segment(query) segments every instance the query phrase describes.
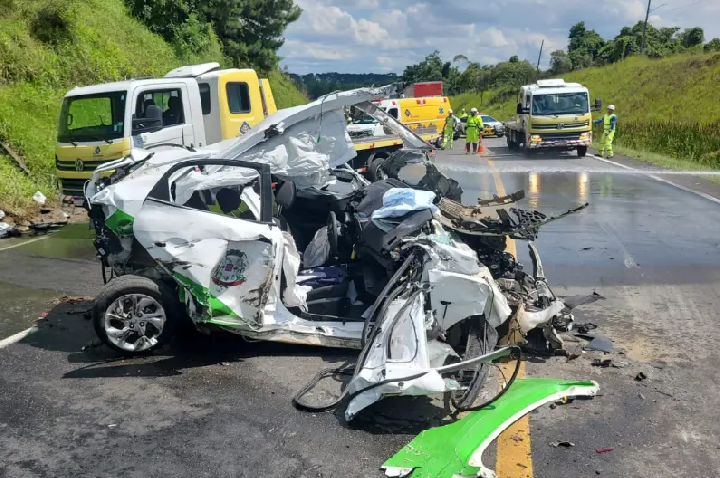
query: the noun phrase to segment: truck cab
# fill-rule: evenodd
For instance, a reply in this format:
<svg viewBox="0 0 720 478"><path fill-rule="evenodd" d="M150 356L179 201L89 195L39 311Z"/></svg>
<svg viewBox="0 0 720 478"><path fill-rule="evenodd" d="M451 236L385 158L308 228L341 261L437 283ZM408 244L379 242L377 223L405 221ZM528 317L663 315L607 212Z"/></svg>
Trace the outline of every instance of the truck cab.
<svg viewBox="0 0 720 478"><path fill-rule="evenodd" d="M585 156L587 149L592 143L592 121L591 112L602 108L601 101L597 98L594 105L590 105L590 95L587 88L577 83L567 83L562 79L538 80L537 84L523 86L519 89L515 120L507 123L507 137L508 147L512 150L518 150L522 144L526 153L541 149L576 150L579 157Z"/></svg>
<svg viewBox="0 0 720 478"><path fill-rule="evenodd" d="M92 86L75 88L68 92L63 102L59 116L55 161L62 194L70 196L82 196L84 184L100 164L127 156L132 148L201 147L245 134L252 127L277 110L268 81L260 78L252 69L220 69L218 62L200 65L185 66L172 70L162 78L143 78Z"/></svg>

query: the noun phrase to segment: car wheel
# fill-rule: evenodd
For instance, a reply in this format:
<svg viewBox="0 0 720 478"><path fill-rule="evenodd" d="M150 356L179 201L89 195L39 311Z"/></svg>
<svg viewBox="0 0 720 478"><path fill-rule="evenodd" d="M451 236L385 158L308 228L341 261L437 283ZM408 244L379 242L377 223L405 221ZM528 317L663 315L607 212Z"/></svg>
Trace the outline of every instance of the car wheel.
<svg viewBox="0 0 720 478"><path fill-rule="evenodd" d="M587 153L587 146L579 146L577 149L577 153L578 157L585 157Z"/></svg>
<svg viewBox="0 0 720 478"><path fill-rule="evenodd" d="M97 336L111 348L125 355L135 355L148 352L165 344L171 339L177 324L181 320L182 314L178 312L180 305L173 291L166 284L143 277L126 275L112 280L105 285L95 299L93 307L93 323Z"/></svg>
<svg viewBox="0 0 720 478"><path fill-rule="evenodd" d="M499 339L498 331L492 328L483 316L473 316L453 326L448 332L447 336L453 349L457 352L463 362L491 352L495 347ZM452 399L456 407L466 408L471 407L479 395L487 379L491 364L479 364L453 373L452 378L456 380L462 388L452 393Z"/></svg>

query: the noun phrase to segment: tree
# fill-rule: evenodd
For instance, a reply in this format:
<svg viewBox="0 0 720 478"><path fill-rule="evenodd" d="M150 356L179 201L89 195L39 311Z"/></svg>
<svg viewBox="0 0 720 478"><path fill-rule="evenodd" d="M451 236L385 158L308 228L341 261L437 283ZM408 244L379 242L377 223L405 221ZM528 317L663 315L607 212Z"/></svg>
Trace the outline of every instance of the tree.
<svg viewBox="0 0 720 478"><path fill-rule="evenodd" d="M278 62L277 51L284 43L283 33L288 25L300 17L302 10L291 0L186 0L196 3L206 20L212 24L225 49L225 54L231 58L236 65L254 65L262 70L268 70L276 66Z"/></svg>
<svg viewBox="0 0 720 478"><path fill-rule="evenodd" d="M516 55L509 57L509 63L518 63L519 61L519 57Z"/></svg>
<svg viewBox="0 0 720 478"><path fill-rule="evenodd" d="M237 66L253 66L264 71L274 68L278 62L277 51L284 43L283 33L288 25L299 18L302 10L291 0L125 0L132 14L167 41L176 45L186 45L190 48L198 48L206 42L213 30L223 45L224 53Z"/></svg>
<svg viewBox="0 0 720 478"><path fill-rule="evenodd" d="M569 35L568 54L576 52L575 56L580 59L590 58L590 64L594 61L598 53L604 45L606 41L594 30L586 30L584 22L579 22L570 29ZM576 66L573 61L573 69L583 68L583 66ZM586 63L586 61L582 61L580 64Z"/></svg>
<svg viewBox="0 0 720 478"><path fill-rule="evenodd" d="M686 29L680 34L680 41L683 47L687 48L691 48L702 45L704 42L704 33L703 29L698 27Z"/></svg>
<svg viewBox="0 0 720 478"><path fill-rule="evenodd" d="M558 75L562 75L569 72L573 69L572 67L572 63L565 51L561 50L557 50L550 53L550 74L555 76Z"/></svg>
<svg viewBox="0 0 720 478"><path fill-rule="evenodd" d="M439 81L443 79L443 63L439 51L435 51L424 58L424 60L417 64L408 66L404 69L403 76L403 82L406 84L411 84L426 81Z"/></svg>
<svg viewBox="0 0 720 478"><path fill-rule="evenodd" d="M709 52L716 51L720 51L720 38L714 38L704 46L704 51Z"/></svg>
<svg viewBox="0 0 720 478"><path fill-rule="evenodd" d="M535 78L536 72L536 68L526 60L521 61L514 61L502 62L491 69L490 76L490 83L492 87L499 87L506 86L519 87L530 82Z"/></svg>

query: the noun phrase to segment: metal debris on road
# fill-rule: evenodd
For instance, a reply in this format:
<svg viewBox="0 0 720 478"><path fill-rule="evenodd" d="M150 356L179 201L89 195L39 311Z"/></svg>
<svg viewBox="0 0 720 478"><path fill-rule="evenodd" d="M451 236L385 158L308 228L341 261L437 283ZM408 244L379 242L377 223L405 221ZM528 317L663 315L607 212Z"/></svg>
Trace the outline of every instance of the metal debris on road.
<svg viewBox="0 0 720 478"><path fill-rule="evenodd" d="M575 444L571 442L567 441L560 441L556 442L552 442L551 441L550 446L557 448L561 448L559 447L566 448L575 447Z"/></svg>
<svg viewBox="0 0 720 478"><path fill-rule="evenodd" d="M614 451L614 448L596 448L595 451L596 453L601 454L608 453Z"/></svg>
<svg viewBox="0 0 720 478"><path fill-rule="evenodd" d="M585 348L587 350L598 351L607 353L611 353L614 349L613 343L610 340L603 336L595 335L590 342Z"/></svg>
<svg viewBox="0 0 720 478"><path fill-rule="evenodd" d="M602 359L594 359L592 363L593 366L605 368L610 367L613 363L614 362L610 359L600 360Z"/></svg>
<svg viewBox="0 0 720 478"><path fill-rule="evenodd" d="M636 376L634 381L641 382L647 379L648 378L646 374L642 372L639 372Z"/></svg>

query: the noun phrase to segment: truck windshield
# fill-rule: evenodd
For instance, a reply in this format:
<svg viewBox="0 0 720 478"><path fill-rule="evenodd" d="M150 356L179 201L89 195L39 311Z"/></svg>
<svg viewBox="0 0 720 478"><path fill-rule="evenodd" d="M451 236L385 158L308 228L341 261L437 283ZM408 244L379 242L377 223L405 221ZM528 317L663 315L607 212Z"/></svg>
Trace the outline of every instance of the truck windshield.
<svg viewBox="0 0 720 478"><path fill-rule="evenodd" d="M108 141L124 137L124 122L126 95L126 91L119 91L93 95L75 96L66 97L63 103L59 118L57 141L61 143L101 141Z"/></svg>
<svg viewBox="0 0 720 478"><path fill-rule="evenodd" d="M574 114L585 114L589 113L589 101L587 93L583 92L577 93L550 94L538 95L534 95L532 101L532 115L551 115Z"/></svg>

